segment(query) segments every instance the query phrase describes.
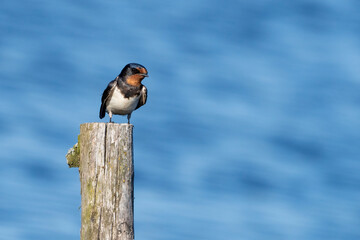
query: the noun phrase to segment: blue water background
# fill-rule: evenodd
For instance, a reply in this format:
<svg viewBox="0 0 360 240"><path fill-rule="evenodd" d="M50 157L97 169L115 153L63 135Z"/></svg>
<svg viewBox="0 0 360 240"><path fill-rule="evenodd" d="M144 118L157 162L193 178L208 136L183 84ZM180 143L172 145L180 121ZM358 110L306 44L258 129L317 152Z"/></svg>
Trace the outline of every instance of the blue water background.
<svg viewBox="0 0 360 240"><path fill-rule="evenodd" d="M115 78L127 62L138 62L147 67L150 77L144 81L149 93L148 103L133 114L135 163L135 225L136 239L163 240L203 239L208 240L277 240L360 239L360 13L360 1L316 0L272 1L223 1L219 0L169 1L70 1L21 0L0 2L0 148L1 156L0 179L0 240L35 239L79 239L80 223L80 189L78 169L68 169L65 158L66 152L76 141L80 123L97 121L101 95L108 82ZM126 117L116 116L115 122L126 122Z"/></svg>

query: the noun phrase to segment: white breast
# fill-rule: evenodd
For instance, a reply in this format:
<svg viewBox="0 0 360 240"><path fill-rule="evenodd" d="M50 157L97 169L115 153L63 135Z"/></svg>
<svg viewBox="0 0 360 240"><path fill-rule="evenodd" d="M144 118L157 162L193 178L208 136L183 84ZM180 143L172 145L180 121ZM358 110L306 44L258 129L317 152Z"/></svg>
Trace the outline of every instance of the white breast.
<svg viewBox="0 0 360 240"><path fill-rule="evenodd" d="M136 107L138 103L140 96L140 95L131 98L126 98L123 96L118 88L115 88L111 99L106 108L107 112L111 111L114 114L122 115L126 115L132 112Z"/></svg>

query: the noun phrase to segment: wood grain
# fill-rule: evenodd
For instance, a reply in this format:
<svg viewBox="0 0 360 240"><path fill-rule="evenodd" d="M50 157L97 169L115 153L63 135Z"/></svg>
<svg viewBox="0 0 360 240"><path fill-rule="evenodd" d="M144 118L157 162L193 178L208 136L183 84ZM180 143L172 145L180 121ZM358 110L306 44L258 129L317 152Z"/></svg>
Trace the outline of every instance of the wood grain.
<svg viewBox="0 0 360 240"><path fill-rule="evenodd" d="M79 169L80 173L81 189L81 219L81 240L103 239L110 240L134 240L134 214L133 216L134 182L133 147L133 126L129 124L103 123L85 123L80 125L79 149L80 147L80 165Z"/></svg>

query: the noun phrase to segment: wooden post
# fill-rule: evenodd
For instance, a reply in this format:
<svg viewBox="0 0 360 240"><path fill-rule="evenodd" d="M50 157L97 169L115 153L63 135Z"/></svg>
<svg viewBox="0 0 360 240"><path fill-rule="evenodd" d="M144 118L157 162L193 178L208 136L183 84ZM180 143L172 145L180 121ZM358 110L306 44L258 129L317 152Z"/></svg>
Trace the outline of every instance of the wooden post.
<svg viewBox="0 0 360 240"><path fill-rule="evenodd" d="M85 123L80 125L80 134L78 138L78 144L68 151L67 157L69 166L75 166L79 162L79 167L81 186L81 240L134 240L134 216L133 212L134 186L133 145L133 125L127 124L103 123Z"/></svg>

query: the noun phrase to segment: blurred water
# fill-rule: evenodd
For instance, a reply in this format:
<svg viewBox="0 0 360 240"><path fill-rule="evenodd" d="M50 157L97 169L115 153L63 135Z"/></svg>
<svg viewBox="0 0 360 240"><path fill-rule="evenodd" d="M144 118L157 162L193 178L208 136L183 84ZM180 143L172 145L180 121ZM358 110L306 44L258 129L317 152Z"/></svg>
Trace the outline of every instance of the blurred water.
<svg viewBox="0 0 360 240"><path fill-rule="evenodd" d="M360 167L359 158L360 96L360 18L358 1L243 1L197 0L189 2L137 1L3 1L0 5L0 134L1 159L0 178L0 239L79 239L80 219L80 187L77 169L68 169L64 155L75 142L80 123L97 121L102 91L128 62L139 62L148 68L150 77L144 82L149 92L148 104L133 114L135 149L135 227L137 239L204 239L208 240L223 239L360 239ZM117 116L114 121L125 122L126 118Z"/></svg>

